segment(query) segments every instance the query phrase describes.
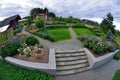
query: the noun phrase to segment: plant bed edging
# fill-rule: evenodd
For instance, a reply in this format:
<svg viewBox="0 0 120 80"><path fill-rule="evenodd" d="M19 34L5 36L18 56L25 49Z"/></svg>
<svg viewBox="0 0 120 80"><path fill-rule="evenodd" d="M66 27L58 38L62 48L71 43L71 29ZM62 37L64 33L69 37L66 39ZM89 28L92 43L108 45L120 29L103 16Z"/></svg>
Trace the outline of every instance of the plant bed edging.
<svg viewBox="0 0 120 80"><path fill-rule="evenodd" d="M86 48L84 48L85 51L88 58L88 59L90 66L91 69L98 67L106 63L107 62L109 62L112 58L113 60L113 56L120 50L117 50L113 52L107 54L103 56L97 57L97 58Z"/></svg>
<svg viewBox="0 0 120 80"><path fill-rule="evenodd" d="M15 65L18 66L32 70L38 70L46 72L52 75L56 75L56 66L55 53L55 49L50 49L49 54L49 63L44 63L30 62L21 60L13 58L14 57L6 57L5 59L6 61Z"/></svg>

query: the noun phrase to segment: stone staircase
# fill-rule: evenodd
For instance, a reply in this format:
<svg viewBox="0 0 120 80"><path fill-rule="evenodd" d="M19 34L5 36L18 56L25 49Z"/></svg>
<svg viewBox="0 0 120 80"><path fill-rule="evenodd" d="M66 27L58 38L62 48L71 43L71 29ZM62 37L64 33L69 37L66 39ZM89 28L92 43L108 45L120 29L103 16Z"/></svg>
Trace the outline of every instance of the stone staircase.
<svg viewBox="0 0 120 80"><path fill-rule="evenodd" d="M86 56L85 51L83 49L75 50L60 50L56 49L56 59L57 73L56 75L65 75L77 73L85 71L90 69L89 66L88 60Z"/></svg>

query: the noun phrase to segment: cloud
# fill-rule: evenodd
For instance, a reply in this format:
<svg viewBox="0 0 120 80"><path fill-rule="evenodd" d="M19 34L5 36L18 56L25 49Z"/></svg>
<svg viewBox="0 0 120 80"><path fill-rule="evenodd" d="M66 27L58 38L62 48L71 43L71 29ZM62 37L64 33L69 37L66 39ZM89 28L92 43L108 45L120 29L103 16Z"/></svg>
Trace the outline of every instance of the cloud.
<svg viewBox="0 0 120 80"><path fill-rule="evenodd" d="M55 13L55 14L59 16L63 16L66 17L71 16L79 18L87 17L88 18L104 18L108 12L111 12L115 19L115 20L119 20L120 22L120 9L119 11L120 7L120 1L118 0L91 0L93 1L89 0L1 0L0 3L1 4L0 7L1 14L0 12L0 17L10 16L16 14L20 14L21 16L25 16L29 15L29 13L32 8L39 7L43 8L46 7L51 11Z"/></svg>

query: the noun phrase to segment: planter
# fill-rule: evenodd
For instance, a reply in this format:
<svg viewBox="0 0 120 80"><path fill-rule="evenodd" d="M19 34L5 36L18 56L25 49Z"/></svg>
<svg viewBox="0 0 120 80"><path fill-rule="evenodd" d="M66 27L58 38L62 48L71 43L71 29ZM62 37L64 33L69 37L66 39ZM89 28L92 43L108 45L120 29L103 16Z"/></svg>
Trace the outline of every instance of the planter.
<svg viewBox="0 0 120 80"><path fill-rule="evenodd" d="M113 56L120 50L117 50L113 52L107 54L99 57L95 57L87 48L84 48L85 51L88 58L88 59L90 66L91 69L94 68L98 67L106 63L107 62L108 62L113 59Z"/></svg>
<svg viewBox="0 0 120 80"><path fill-rule="evenodd" d="M35 70L37 69L38 70L46 72L52 75L56 75L56 65L55 54L55 50L54 49L50 49L49 52L49 62L47 63L43 63L31 62L18 59L11 57L7 57L4 59L8 62L17 66L23 67L28 69Z"/></svg>

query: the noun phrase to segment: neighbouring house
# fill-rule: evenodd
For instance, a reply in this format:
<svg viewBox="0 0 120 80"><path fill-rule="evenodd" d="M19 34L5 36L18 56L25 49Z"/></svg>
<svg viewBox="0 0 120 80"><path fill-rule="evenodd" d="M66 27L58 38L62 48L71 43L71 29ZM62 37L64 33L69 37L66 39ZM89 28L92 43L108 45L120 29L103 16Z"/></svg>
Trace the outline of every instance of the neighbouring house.
<svg viewBox="0 0 120 80"><path fill-rule="evenodd" d="M19 20L22 18L18 15L14 15L14 16L9 17L0 22L0 44L4 44L9 41L11 41L13 36L15 36L13 34L13 30L17 27L18 21Z"/></svg>
<svg viewBox="0 0 120 80"><path fill-rule="evenodd" d="M44 21L48 21L49 19L49 18L48 14L42 13L35 15L35 18L41 17Z"/></svg>
<svg viewBox="0 0 120 80"><path fill-rule="evenodd" d="M81 20L86 24L92 26L99 26L99 22L98 24L97 22L86 19Z"/></svg>

